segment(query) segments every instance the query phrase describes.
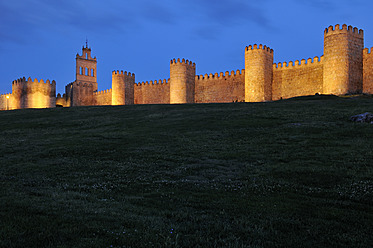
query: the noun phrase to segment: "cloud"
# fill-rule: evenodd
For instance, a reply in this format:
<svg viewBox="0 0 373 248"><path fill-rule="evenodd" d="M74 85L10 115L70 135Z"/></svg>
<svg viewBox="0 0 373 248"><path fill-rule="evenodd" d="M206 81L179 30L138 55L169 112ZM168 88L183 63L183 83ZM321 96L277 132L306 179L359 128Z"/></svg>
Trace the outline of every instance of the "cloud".
<svg viewBox="0 0 373 248"><path fill-rule="evenodd" d="M164 0L160 1L144 0L128 0L124 1L114 0L97 1L91 0L65 0L61 1L39 0L13 0L0 2L0 48L5 44L29 42L29 37L39 37L39 35L55 35L61 33L73 35L78 32L88 35L93 32L99 35L108 35L114 32L139 32L152 22L173 26L177 29L169 31L180 32L190 32L204 39L215 38L212 32L205 32L212 29L217 30L236 26L243 23L251 23L263 28L272 28L264 9L246 0L192 0L184 1Z"/></svg>
<svg viewBox="0 0 373 248"><path fill-rule="evenodd" d="M266 28L270 27L270 22L265 13L261 8L255 6L248 1L242 0L222 0L218 1L212 0L190 0L196 5L202 8L200 11L202 11L210 21L226 26L231 26L243 21L248 21L262 27Z"/></svg>
<svg viewBox="0 0 373 248"><path fill-rule="evenodd" d="M43 0L32 0L26 1L16 0L0 2L0 31L0 44L17 42L21 43L31 36L35 36L39 33L48 33L59 32L59 29L74 29L79 31L94 32L105 32L109 30L116 29L124 31L131 26L135 26L136 19L129 8L122 7L123 3L118 3L118 1L108 0L104 2L100 1L76 0L53 1ZM115 4L117 8L113 7Z"/></svg>

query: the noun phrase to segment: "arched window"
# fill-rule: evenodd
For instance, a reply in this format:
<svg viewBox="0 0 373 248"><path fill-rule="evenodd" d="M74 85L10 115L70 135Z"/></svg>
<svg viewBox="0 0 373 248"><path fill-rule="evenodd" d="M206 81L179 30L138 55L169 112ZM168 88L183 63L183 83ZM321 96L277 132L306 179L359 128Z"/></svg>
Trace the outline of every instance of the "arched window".
<svg viewBox="0 0 373 248"><path fill-rule="evenodd" d="M82 75L83 75L83 67L79 67L79 74Z"/></svg>
<svg viewBox="0 0 373 248"><path fill-rule="evenodd" d="M85 75L88 76L89 74L89 69L87 68L85 68Z"/></svg>
<svg viewBox="0 0 373 248"><path fill-rule="evenodd" d="M94 77L95 76L94 73L94 69L91 69L91 76Z"/></svg>
<svg viewBox="0 0 373 248"><path fill-rule="evenodd" d="M88 53L85 54L86 59L88 59Z"/></svg>

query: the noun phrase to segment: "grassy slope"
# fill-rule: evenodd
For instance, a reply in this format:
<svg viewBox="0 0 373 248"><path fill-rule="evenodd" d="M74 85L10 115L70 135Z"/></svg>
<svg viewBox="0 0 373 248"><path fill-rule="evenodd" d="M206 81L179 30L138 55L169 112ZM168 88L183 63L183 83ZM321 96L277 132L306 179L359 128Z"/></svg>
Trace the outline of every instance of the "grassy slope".
<svg viewBox="0 0 373 248"><path fill-rule="evenodd" d="M321 96L268 103L250 103L193 105L146 105L111 107L89 107L10 111L0 112L0 247L225 247L367 247L373 243L373 149L373 125L348 122L351 115L373 110L373 99L343 99Z"/></svg>

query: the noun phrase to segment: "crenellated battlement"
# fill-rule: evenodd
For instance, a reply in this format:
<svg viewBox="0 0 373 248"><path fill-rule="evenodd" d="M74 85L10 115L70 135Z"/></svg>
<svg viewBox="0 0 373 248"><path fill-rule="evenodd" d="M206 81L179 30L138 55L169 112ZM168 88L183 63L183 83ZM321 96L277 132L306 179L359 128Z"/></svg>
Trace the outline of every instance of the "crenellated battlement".
<svg viewBox="0 0 373 248"><path fill-rule="evenodd" d="M338 34L344 33L348 33L352 34L361 38L363 38L364 34L364 32L361 28L360 30L356 27L348 26L345 24L342 25L342 27L341 29L339 24L336 24L335 27L333 26L332 25L325 29L324 34L326 36Z"/></svg>
<svg viewBox="0 0 373 248"><path fill-rule="evenodd" d="M363 54L365 55L369 54L373 54L373 47L371 48L367 48L363 49Z"/></svg>
<svg viewBox="0 0 373 248"><path fill-rule="evenodd" d="M117 70L115 71L116 70L112 71L112 76L119 76L123 75L121 76L126 76L130 77L135 78L135 74L133 73L131 73L126 71L120 70L122 71Z"/></svg>
<svg viewBox="0 0 373 248"><path fill-rule="evenodd" d="M224 74L223 72L212 74L213 73L202 75L196 75L195 78L197 80L214 79L220 79L225 78L232 77L240 75L244 75L245 71L244 69L240 70L235 70L237 71L232 70L231 72L227 71Z"/></svg>
<svg viewBox="0 0 373 248"><path fill-rule="evenodd" d="M186 60L183 58L180 62L180 58L179 58L176 60L175 58L171 60L170 63L171 65L182 64L190 65L194 67L197 65L191 61L187 60Z"/></svg>
<svg viewBox="0 0 373 248"><path fill-rule="evenodd" d="M147 86L166 86L168 83L169 85L170 79L162 79L164 80L159 79L161 80L156 80L146 81L140 82L136 84L135 82L134 86L136 87Z"/></svg>
<svg viewBox="0 0 373 248"><path fill-rule="evenodd" d="M107 94L112 92L112 89L108 89L106 90L93 92L95 93L92 94L97 95L102 95Z"/></svg>
<svg viewBox="0 0 373 248"><path fill-rule="evenodd" d="M11 93L7 93L5 94L1 94L0 97L5 98L9 98L13 95Z"/></svg>
<svg viewBox="0 0 373 248"><path fill-rule="evenodd" d="M269 53L273 53L273 49L272 49L269 47L265 45L263 46L262 44L256 45L258 44L256 44L252 45L246 46L245 51L249 52L250 51L261 50L265 51Z"/></svg>
<svg viewBox="0 0 373 248"><path fill-rule="evenodd" d="M52 82L48 79L45 82L42 78L40 81L36 78L33 80L30 76L26 81L26 78L24 77L13 81L12 84L15 87L29 85L27 86L32 86L34 84L43 84L45 86L50 86L55 87L56 83L53 79Z"/></svg>
<svg viewBox="0 0 373 248"><path fill-rule="evenodd" d="M27 81L25 77L21 78L18 79L13 81L12 84L21 83L22 82L26 82Z"/></svg>
<svg viewBox="0 0 373 248"><path fill-rule="evenodd" d="M323 63L323 58L325 57L321 56L321 57L316 56L312 59L313 58L308 58L307 60L303 59L300 61L298 60L286 62L281 63L281 62L273 64L273 69L290 69L297 68L303 66L312 66L319 65Z"/></svg>

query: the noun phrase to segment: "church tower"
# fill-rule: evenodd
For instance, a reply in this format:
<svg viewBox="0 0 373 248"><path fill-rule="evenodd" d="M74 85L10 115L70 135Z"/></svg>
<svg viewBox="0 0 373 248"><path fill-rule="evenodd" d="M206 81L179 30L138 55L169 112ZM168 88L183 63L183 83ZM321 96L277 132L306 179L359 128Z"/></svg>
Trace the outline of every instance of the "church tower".
<svg viewBox="0 0 373 248"><path fill-rule="evenodd" d="M98 90L97 77L97 61L96 57L92 58L91 53L91 48L88 47L88 42L86 42L86 46L82 48L82 55L76 54L76 77L75 81L67 86L66 87L67 102L69 102L68 106L84 106L95 105L93 94Z"/></svg>
<svg viewBox="0 0 373 248"><path fill-rule="evenodd" d="M76 82L92 84L94 92L95 90L96 92L98 88L97 85L97 61L96 57L92 58L91 55L91 48L88 47L88 42L86 42L86 46L82 48L82 55L77 54L76 57Z"/></svg>

